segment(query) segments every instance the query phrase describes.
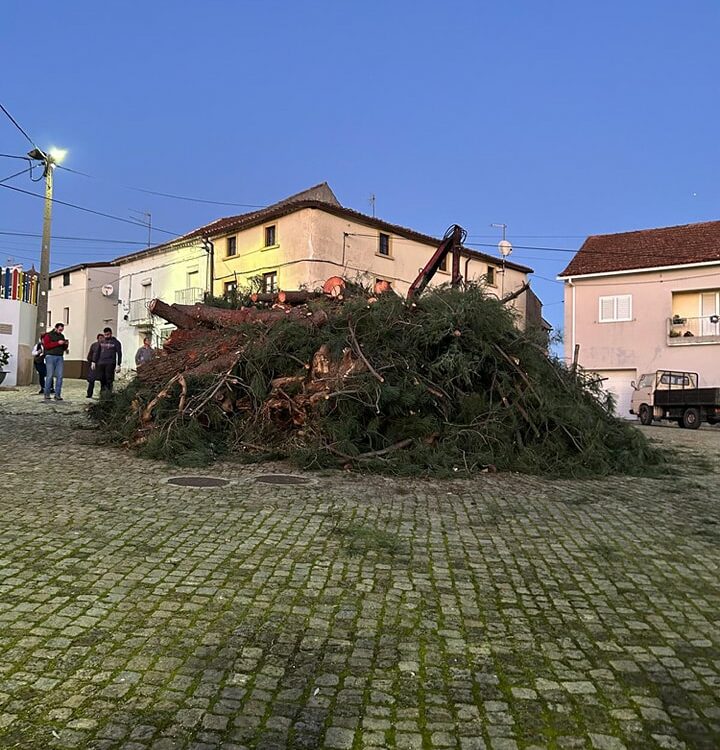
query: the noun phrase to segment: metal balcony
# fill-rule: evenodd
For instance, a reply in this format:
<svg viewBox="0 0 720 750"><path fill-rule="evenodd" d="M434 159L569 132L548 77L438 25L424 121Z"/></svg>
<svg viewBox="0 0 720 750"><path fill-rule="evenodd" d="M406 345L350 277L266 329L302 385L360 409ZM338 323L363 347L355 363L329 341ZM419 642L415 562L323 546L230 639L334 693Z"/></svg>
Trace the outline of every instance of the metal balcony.
<svg viewBox="0 0 720 750"><path fill-rule="evenodd" d="M706 344L720 344L720 316L689 317L676 316L667 319L667 346L682 346Z"/></svg>
<svg viewBox="0 0 720 750"><path fill-rule="evenodd" d="M174 291L175 293L175 304L181 304L192 305L194 304L204 302L205 289L194 287Z"/></svg>
<svg viewBox="0 0 720 750"><path fill-rule="evenodd" d="M151 325L151 314L148 309L148 305L151 300L142 298L144 299L131 300L129 303L128 322L132 325L142 326L143 325Z"/></svg>

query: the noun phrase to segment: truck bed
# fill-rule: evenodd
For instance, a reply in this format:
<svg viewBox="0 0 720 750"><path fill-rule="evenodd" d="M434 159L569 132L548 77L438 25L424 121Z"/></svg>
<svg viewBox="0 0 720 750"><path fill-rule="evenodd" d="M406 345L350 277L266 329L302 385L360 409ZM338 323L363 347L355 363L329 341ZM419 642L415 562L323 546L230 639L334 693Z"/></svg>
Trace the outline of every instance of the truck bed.
<svg viewBox="0 0 720 750"><path fill-rule="evenodd" d="M654 391L654 404L658 406L720 406L720 387L708 387L706 388L688 388L659 389Z"/></svg>

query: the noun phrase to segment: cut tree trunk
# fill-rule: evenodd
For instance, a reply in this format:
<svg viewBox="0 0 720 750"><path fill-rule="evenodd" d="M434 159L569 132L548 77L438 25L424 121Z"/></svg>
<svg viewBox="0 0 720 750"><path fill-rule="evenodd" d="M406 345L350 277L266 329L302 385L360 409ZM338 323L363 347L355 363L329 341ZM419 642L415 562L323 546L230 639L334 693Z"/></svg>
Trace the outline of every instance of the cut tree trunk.
<svg viewBox="0 0 720 750"><path fill-rule="evenodd" d="M279 291L277 297L277 301L281 304L296 305L303 304L312 299L315 299L323 296L323 293L310 292L302 290L297 291Z"/></svg>
<svg viewBox="0 0 720 750"><path fill-rule="evenodd" d="M300 306L284 310L280 309L266 310L255 308L244 308L237 310L222 309L199 304L193 306L181 305L174 305L170 306L160 300L156 299L151 302L150 309L152 313L161 317L180 328L190 329L196 327L200 323L217 328L225 328L232 327L246 323L266 323L270 324L285 318L289 318L312 325L322 326L327 322L328 316L322 311L311 312L305 307Z"/></svg>
<svg viewBox="0 0 720 750"><path fill-rule="evenodd" d="M171 323L178 328L185 329L192 329L197 326L196 321L178 306L171 306L161 300L156 298L149 303L148 308L151 314L158 316Z"/></svg>

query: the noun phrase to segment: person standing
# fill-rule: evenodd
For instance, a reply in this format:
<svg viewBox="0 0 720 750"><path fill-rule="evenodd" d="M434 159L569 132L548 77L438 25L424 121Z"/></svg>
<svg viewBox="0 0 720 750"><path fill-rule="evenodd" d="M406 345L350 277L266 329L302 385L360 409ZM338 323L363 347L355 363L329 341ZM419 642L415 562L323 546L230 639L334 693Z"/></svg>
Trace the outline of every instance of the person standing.
<svg viewBox="0 0 720 750"><path fill-rule="evenodd" d="M97 373L94 365L95 355L100 346L100 344L104 339L104 334L100 333L96 336L96 341L92 344L88 352L87 361L89 363L87 375L88 386L87 391L87 398L92 398L93 396L95 382Z"/></svg>
<svg viewBox="0 0 720 750"><path fill-rule="evenodd" d="M44 387L44 401L50 401L50 391L54 377L55 381L55 393L54 397L56 401L62 401L62 392L64 361L64 356L68 349L69 342L64 336L64 323L57 323L52 330L44 335L42 341L45 353L46 373Z"/></svg>
<svg viewBox="0 0 720 750"><path fill-rule="evenodd" d="M31 352L33 359L34 368L38 374L39 380L39 395L44 394L44 388L47 369L45 362L45 354L41 336L36 343Z"/></svg>
<svg viewBox="0 0 720 750"><path fill-rule="evenodd" d="M149 362L155 357L155 351L152 349L150 339L146 337L143 340L143 346L138 349L135 356L135 361L136 367Z"/></svg>
<svg viewBox="0 0 720 750"><path fill-rule="evenodd" d="M112 392L115 373L120 371L120 367L122 359L122 348L120 343L112 334L111 328L107 327L103 330L103 340L98 342L99 346L94 356L93 362L94 368L97 372L96 377L100 378L101 391Z"/></svg>

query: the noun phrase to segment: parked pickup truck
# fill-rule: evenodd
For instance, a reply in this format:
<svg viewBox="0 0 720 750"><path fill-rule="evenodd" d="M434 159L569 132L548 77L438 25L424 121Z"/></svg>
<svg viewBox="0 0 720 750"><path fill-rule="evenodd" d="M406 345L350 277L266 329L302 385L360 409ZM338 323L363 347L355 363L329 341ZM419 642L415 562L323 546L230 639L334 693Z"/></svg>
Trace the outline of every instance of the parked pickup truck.
<svg viewBox="0 0 720 750"><path fill-rule="evenodd" d="M682 428L697 429L703 421L713 425L720 422L720 387L698 387L698 374L692 372L659 370L655 372L642 375L637 384L633 381L634 392L632 396L630 413L637 414L642 425L650 425L653 420L676 421Z"/></svg>

